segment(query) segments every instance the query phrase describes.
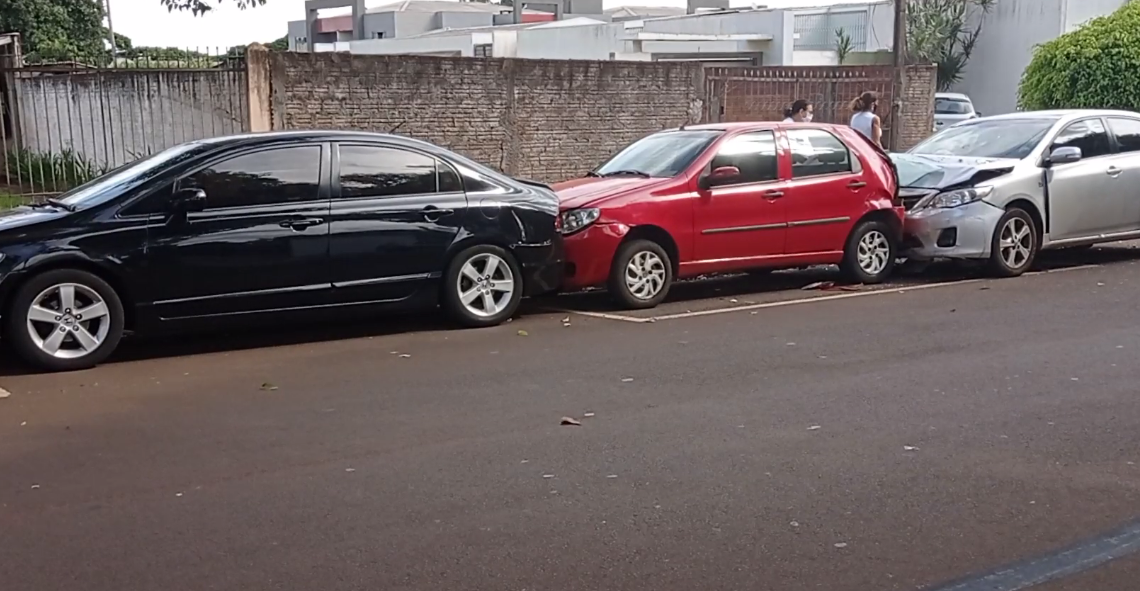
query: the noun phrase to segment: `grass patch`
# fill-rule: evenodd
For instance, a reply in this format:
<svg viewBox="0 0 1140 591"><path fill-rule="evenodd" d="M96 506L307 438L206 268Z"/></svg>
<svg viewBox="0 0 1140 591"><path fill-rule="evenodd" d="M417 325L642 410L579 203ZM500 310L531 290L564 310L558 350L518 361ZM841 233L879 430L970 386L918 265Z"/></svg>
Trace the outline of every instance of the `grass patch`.
<svg viewBox="0 0 1140 591"><path fill-rule="evenodd" d="M66 149L59 152L36 152L24 149L18 149L7 154L6 170L0 171L6 174L7 182L12 185L17 185L30 188L36 193L55 192L63 192L92 180L106 172L106 168L87 161L82 156L70 149Z"/></svg>

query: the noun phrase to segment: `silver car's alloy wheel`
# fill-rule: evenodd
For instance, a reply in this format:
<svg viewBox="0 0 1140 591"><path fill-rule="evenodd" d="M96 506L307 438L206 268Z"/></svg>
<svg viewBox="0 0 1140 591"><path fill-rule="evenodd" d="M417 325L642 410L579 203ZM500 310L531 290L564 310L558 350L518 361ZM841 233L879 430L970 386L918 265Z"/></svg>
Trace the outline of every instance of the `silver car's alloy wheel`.
<svg viewBox="0 0 1140 591"><path fill-rule="evenodd" d="M77 359L89 355L101 346L107 337L111 327L110 312L106 303L98 293L85 285L73 283L63 283L48 287L38 294L27 311L26 322L28 332L34 345L47 354L58 359Z"/></svg>
<svg viewBox="0 0 1140 591"><path fill-rule="evenodd" d="M889 241L883 233L876 230L869 231L860 239L857 249L857 261L861 270L870 275L874 276L880 274L887 266L892 253Z"/></svg>
<svg viewBox="0 0 1140 591"><path fill-rule="evenodd" d="M1000 255L1003 261L1009 268L1014 270L1019 269L1028 263L1033 247L1033 238L1032 229L1026 221L1019 217L1012 217L1005 222L1000 231L999 238Z"/></svg>
<svg viewBox="0 0 1140 591"><path fill-rule="evenodd" d="M632 256L626 267L624 276L627 289L635 297L641 300L650 300L657 296L665 286L666 270L664 261L655 253L650 251L639 251Z"/></svg>
<svg viewBox="0 0 1140 591"><path fill-rule="evenodd" d="M506 261L497 255L489 253L481 253L468 260L461 269L456 286L461 303L468 312L477 317L489 317L500 313L510 305L515 292L515 281L512 269Z"/></svg>

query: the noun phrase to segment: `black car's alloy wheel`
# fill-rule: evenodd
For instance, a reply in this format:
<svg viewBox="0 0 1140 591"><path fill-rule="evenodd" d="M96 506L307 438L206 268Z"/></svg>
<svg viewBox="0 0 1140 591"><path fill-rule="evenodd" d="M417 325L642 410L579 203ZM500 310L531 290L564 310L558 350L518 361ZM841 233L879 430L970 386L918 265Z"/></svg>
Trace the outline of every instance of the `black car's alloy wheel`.
<svg viewBox="0 0 1140 591"><path fill-rule="evenodd" d="M123 333L124 313L120 299L112 287L95 275L75 269L58 269L32 277L18 289L9 309L4 311L4 335L15 352L27 362L48 371L64 371L90 368L105 360L117 346Z"/></svg>
<svg viewBox="0 0 1140 591"><path fill-rule="evenodd" d="M470 327L482 327L498 325L510 318L517 310L522 298L523 284L519 267L513 256L503 248L490 245L480 245L466 249L454 257L445 274L442 297L443 307L457 323Z"/></svg>

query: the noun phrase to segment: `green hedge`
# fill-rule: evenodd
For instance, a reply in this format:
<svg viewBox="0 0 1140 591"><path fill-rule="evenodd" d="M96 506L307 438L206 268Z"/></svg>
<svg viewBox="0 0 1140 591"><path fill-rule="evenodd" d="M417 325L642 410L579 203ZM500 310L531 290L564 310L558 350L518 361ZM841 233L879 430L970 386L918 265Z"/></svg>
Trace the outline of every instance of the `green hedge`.
<svg viewBox="0 0 1140 591"><path fill-rule="evenodd" d="M1033 58L1023 74L1019 90L1019 107L1028 110L1063 108L1115 108L1140 111L1140 1L1132 0L1111 15L1092 20L1080 28L1035 48Z"/></svg>

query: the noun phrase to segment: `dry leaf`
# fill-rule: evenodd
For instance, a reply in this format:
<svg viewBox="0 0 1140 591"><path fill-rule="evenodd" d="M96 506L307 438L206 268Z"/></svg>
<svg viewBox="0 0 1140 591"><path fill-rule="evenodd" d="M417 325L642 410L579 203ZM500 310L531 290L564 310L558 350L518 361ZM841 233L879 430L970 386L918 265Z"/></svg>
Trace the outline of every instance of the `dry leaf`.
<svg viewBox="0 0 1140 591"><path fill-rule="evenodd" d="M903 447L904 451L918 451L919 449L918 447L910 446L905 446Z"/></svg>
<svg viewBox="0 0 1140 591"><path fill-rule="evenodd" d="M822 429L821 428L821 426L817 425L813 425L808 427L808 431L813 431Z"/></svg>
<svg viewBox="0 0 1140 591"><path fill-rule="evenodd" d="M409 354L402 354L398 356L401 358L411 358L411 355Z"/></svg>
<svg viewBox="0 0 1140 591"><path fill-rule="evenodd" d="M633 382L634 380L634 378L623 378L621 381L626 383Z"/></svg>
<svg viewBox="0 0 1140 591"><path fill-rule="evenodd" d="M519 336L525 337L530 335L529 334L527 331L523 330L520 330L517 332L518 336Z"/></svg>
<svg viewBox="0 0 1140 591"><path fill-rule="evenodd" d="M261 385L260 389L263 391L273 391L278 390L278 387L270 383L266 382Z"/></svg>
<svg viewBox="0 0 1140 591"><path fill-rule="evenodd" d="M561 425L566 426L581 426L581 422L577 420L570 417L563 417L561 420Z"/></svg>
<svg viewBox="0 0 1140 591"><path fill-rule="evenodd" d="M834 543L834 547L840 549L846 548L849 544L842 542L838 543Z"/></svg>
<svg viewBox="0 0 1140 591"><path fill-rule="evenodd" d="M586 418L590 418L595 416L595 413L591 412L587 412L582 415Z"/></svg>
<svg viewBox="0 0 1140 591"><path fill-rule="evenodd" d="M4 389L0 388L0 399L5 399L10 397L11 393Z"/></svg>

